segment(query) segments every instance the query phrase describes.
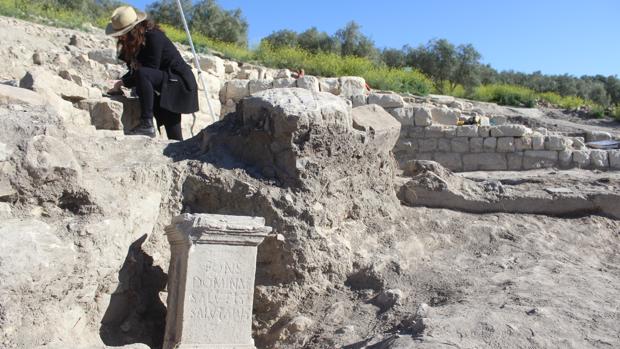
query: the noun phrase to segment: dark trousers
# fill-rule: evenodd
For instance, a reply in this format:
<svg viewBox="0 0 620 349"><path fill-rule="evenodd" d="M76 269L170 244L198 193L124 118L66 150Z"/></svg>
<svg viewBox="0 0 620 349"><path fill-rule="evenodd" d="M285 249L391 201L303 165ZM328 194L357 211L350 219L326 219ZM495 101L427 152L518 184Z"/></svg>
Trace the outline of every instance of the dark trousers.
<svg viewBox="0 0 620 349"><path fill-rule="evenodd" d="M161 70L144 67L141 67L134 72L136 84L136 92L139 98L141 107L141 118L151 120L155 116L158 131L162 124L165 128L168 139L182 140L181 118L181 114L172 112L166 109L160 107L160 99L159 95L165 78L165 73Z"/></svg>

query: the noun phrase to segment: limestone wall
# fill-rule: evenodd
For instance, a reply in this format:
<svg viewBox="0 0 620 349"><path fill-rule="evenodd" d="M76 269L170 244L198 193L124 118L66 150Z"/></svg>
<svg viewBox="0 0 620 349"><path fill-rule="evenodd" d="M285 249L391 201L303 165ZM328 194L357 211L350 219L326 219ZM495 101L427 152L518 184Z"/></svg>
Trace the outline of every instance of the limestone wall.
<svg viewBox="0 0 620 349"><path fill-rule="evenodd" d="M620 150L599 150L586 148L583 137L568 137L550 134L544 129L533 130L522 125L505 125L489 126L465 125L461 126L436 124L433 120L434 111L424 106L410 108L409 112L403 112L402 108L388 110L402 123L401 135L394 149L395 156L400 163L414 159L436 161L454 171L497 170L527 170L541 168L569 168L606 169L620 170Z"/></svg>

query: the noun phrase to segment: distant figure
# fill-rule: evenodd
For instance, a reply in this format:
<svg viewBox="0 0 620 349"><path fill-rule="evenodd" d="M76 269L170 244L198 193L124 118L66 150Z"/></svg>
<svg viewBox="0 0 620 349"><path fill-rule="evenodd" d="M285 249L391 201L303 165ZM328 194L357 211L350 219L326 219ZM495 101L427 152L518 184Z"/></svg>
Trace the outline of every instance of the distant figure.
<svg viewBox="0 0 620 349"><path fill-rule="evenodd" d="M168 139L182 140L181 115L198 111L198 87L193 73L190 66L184 60L174 45L153 21L147 19L146 13L137 12L130 6L120 6L113 12L111 20L106 29L106 34L117 38L117 45L120 59L126 63L129 70L108 92L112 94L120 92L122 86L135 88L140 101L141 111L140 125L127 133L135 135L145 135L155 138L156 132L153 123L153 116L157 122L157 129L164 125Z"/></svg>

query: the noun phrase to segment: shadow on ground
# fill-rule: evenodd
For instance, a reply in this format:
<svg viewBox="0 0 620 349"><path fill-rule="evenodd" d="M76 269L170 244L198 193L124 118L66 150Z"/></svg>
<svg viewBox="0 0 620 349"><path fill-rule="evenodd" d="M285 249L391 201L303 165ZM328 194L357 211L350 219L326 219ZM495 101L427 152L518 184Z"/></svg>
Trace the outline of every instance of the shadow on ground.
<svg viewBox="0 0 620 349"><path fill-rule="evenodd" d="M131 244L118 277L119 281L117 288L111 297L110 303L101 321L100 337L105 345L112 346L120 346L137 343L143 343L154 349L162 348L165 326L166 308L159 296L159 292L164 290L167 282L167 276L159 266L153 266L153 259L142 250L142 245L146 239L146 234Z"/></svg>

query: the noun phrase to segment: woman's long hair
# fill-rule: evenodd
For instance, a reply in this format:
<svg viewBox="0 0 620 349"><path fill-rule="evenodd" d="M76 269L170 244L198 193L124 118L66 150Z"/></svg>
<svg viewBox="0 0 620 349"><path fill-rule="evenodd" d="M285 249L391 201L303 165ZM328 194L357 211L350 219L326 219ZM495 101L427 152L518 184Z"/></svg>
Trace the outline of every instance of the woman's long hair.
<svg viewBox="0 0 620 349"><path fill-rule="evenodd" d="M158 24L149 19L138 24L129 32L125 35L118 38L117 45L118 57L128 64L132 64L139 52L141 48L145 43L145 32L152 30L161 30Z"/></svg>

